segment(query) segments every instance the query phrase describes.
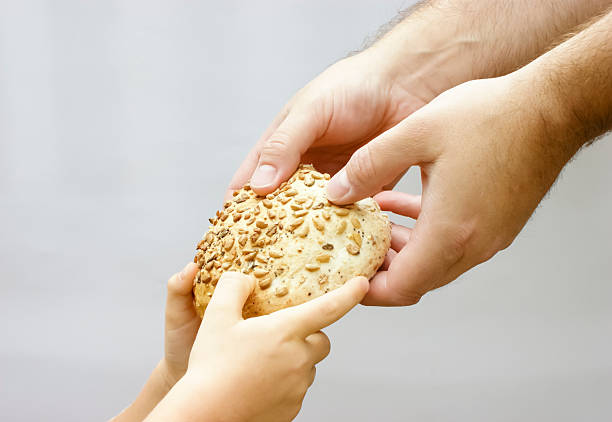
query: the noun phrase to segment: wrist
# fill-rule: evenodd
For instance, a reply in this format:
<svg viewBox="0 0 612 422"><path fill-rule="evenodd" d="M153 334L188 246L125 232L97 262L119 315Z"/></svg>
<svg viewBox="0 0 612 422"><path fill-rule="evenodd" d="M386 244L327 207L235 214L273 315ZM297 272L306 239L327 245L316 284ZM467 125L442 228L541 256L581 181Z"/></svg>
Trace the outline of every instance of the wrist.
<svg viewBox="0 0 612 422"><path fill-rule="evenodd" d="M417 12L402 21L391 31L363 53L371 54L375 63L380 63L381 69L388 79L412 92L418 92L420 97L428 102L443 92L464 82L481 77L474 72L474 58L477 54L478 42L475 36L462 28L459 19L453 16L447 16L435 10L427 9L426 17Z"/></svg>
<svg viewBox="0 0 612 422"><path fill-rule="evenodd" d="M541 140L546 142L549 148L559 151L560 158L568 162L576 152L587 142L589 138L579 133L580 122L576 121L576 115L573 111L571 101L568 97L567 93L563 91L546 70L541 67L539 63L534 62L506 76L514 88L518 92L522 102L522 106L537 122L536 133L540 135Z"/></svg>
<svg viewBox="0 0 612 422"><path fill-rule="evenodd" d="M563 99L542 75L527 68L522 68L517 71L502 77L506 81L508 88L508 96L498 100L509 103L508 116L519 115L518 121L522 128L517 132L516 142L527 142L526 148L538 153L542 160L545 160L548 167L557 172L571 159L582 146L586 140L573 135L571 131L570 117L564 104Z"/></svg>
<svg viewBox="0 0 612 422"><path fill-rule="evenodd" d="M151 413L145 421L170 420L204 420L208 421L227 420L223 414L219 415L215 413L217 409L222 408L222 401L217 400L214 390L205 385L199 376L185 374L173 387L159 404Z"/></svg>
<svg viewBox="0 0 612 422"><path fill-rule="evenodd" d="M173 388L176 383L184 376L185 372L183 370L182 372L175 369L171 366L165 358L162 358L155 369L160 386L166 393Z"/></svg>

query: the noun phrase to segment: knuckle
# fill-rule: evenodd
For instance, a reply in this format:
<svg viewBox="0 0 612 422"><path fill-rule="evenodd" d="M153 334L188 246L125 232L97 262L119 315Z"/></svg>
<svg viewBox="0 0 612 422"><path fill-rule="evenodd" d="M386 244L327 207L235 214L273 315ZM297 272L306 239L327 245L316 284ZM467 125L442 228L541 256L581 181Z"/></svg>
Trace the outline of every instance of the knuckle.
<svg viewBox="0 0 612 422"><path fill-rule="evenodd" d="M262 146L261 151L261 157L265 159L270 159L283 158L287 156L291 151L290 138L289 134L281 130L277 130Z"/></svg>
<svg viewBox="0 0 612 422"><path fill-rule="evenodd" d="M474 234L474 229L469 224L463 224L454 227L445 229L444 232L445 241L443 253L443 259L446 264L450 266L456 263L464 257L468 248L468 246Z"/></svg>
<svg viewBox="0 0 612 422"><path fill-rule="evenodd" d="M402 147L398 154L408 154L412 155L417 154L414 158L420 161L430 161L438 153L437 142L439 136L435 136L436 121L431 117L427 115L414 115L405 120L401 131L401 135L402 142L399 143Z"/></svg>
<svg viewBox="0 0 612 422"><path fill-rule="evenodd" d="M376 167L371 150L367 144L357 150L353 155L349 161L346 169L348 178L351 183L357 186L369 186L375 178L377 174Z"/></svg>
<svg viewBox="0 0 612 422"><path fill-rule="evenodd" d="M328 354L331 349L331 342L329 338L326 334L322 333L321 332L322 337L323 347L327 352Z"/></svg>
<svg viewBox="0 0 612 422"><path fill-rule="evenodd" d="M417 288L409 283L406 283L404 279L398 280L401 284L394 296L394 305L403 306L408 306L413 305L419 302L423 295L429 290L430 290L429 286L425 287L421 289Z"/></svg>
<svg viewBox="0 0 612 422"><path fill-rule="evenodd" d="M405 135L410 139L420 139L427 138L431 133L433 129L433 122L429 117L421 114L418 118L408 119L409 124L405 128Z"/></svg>
<svg viewBox="0 0 612 422"><path fill-rule="evenodd" d="M326 335L325 337L324 343L322 346L323 356L324 358L328 356L331 350L331 343L329 339Z"/></svg>
<svg viewBox="0 0 612 422"><path fill-rule="evenodd" d="M514 241L514 238L512 237L510 238L503 238L498 240L497 243L498 247L496 252L499 251L504 250L511 246Z"/></svg>
<svg viewBox="0 0 612 422"><path fill-rule="evenodd" d="M494 247L488 247L481 252L478 257L478 263L486 262L487 261L493 257L499 250L498 248Z"/></svg>
<svg viewBox="0 0 612 422"><path fill-rule="evenodd" d="M413 292L407 292L400 295L399 301L399 305L404 306L410 306L418 303L422 297L425 293L416 292L412 291Z"/></svg>
<svg viewBox="0 0 612 422"><path fill-rule="evenodd" d="M514 239L500 236L497 236L494 240L490 242L486 242L486 244L478 258L479 258L479 263L486 262L499 252L509 247L513 243Z"/></svg>

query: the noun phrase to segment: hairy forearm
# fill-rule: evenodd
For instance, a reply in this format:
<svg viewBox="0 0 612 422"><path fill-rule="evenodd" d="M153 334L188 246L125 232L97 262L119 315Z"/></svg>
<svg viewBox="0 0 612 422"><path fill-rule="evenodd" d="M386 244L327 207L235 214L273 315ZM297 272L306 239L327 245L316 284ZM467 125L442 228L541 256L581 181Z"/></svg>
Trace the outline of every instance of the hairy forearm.
<svg viewBox="0 0 612 422"><path fill-rule="evenodd" d="M371 49L383 52L383 57L394 57L389 62L391 71L401 83L415 84L420 83L425 95L432 97L452 87L468 80L499 76L509 73L534 59L544 52L560 37L604 10L612 0L491 0L485 1L463 0L430 0L421 3L411 9L401 21L374 43Z"/></svg>
<svg viewBox="0 0 612 422"><path fill-rule="evenodd" d="M612 128L612 7L610 9L576 34L515 73L517 78L527 87L531 87L534 104L542 118L548 135L571 148L578 149L585 143L604 133Z"/></svg>

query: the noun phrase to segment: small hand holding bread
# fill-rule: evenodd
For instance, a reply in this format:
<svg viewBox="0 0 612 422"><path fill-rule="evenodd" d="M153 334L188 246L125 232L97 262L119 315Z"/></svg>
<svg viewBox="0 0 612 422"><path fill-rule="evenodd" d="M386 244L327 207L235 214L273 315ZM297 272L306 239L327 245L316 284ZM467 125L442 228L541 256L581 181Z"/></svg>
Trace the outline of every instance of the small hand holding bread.
<svg viewBox="0 0 612 422"><path fill-rule="evenodd" d="M211 298L218 280L224 271L238 271L256 277L257 286L246 302L242 312L245 318L263 315L308 301L334 289L356 276L372 277L383 262L390 245L390 223L375 201L368 198L346 206L336 206L327 200L326 187L330 175L318 173L311 165L300 165L295 174L275 191L265 197L259 197L247 185L234 193L233 200L226 202L223 209L212 219L210 229L199 243L194 262L201 268L195 277L193 290L198 314L202 316Z"/></svg>

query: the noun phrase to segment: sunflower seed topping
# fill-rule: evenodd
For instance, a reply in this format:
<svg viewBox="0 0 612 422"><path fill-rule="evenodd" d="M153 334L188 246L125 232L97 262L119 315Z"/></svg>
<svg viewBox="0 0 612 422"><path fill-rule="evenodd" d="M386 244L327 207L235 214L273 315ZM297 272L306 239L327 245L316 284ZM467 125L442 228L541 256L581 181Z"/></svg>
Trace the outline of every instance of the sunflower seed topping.
<svg viewBox="0 0 612 422"><path fill-rule="evenodd" d="M352 255L356 255L359 254L360 250L360 248L354 244L353 243L349 243L346 247L347 251Z"/></svg>
<svg viewBox="0 0 612 422"><path fill-rule="evenodd" d="M258 284L261 290L268 288L271 284L272 280L270 277L259 279Z"/></svg>
<svg viewBox="0 0 612 422"><path fill-rule="evenodd" d="M331 258L331 254L327 253L319 253L321 254L317 255L316 259L318 262L325 263L329 262L330 258Z"/></svg>
<svg viewBox="0 0 612 422"><path fill-rule="evenodd" d="M260 278L268 274L269 272L270 271L265 269L259 268L255 268L254 272L253 270L253 275L258 278Z"/></svg>
<svg viewBox="0 0 612 422"><path fill-rule="evenodd" d="M286 286L279 286L281 287L277 287L275 291L275 295L279 297L285 296L288 292L288 290Z"/></svg>

